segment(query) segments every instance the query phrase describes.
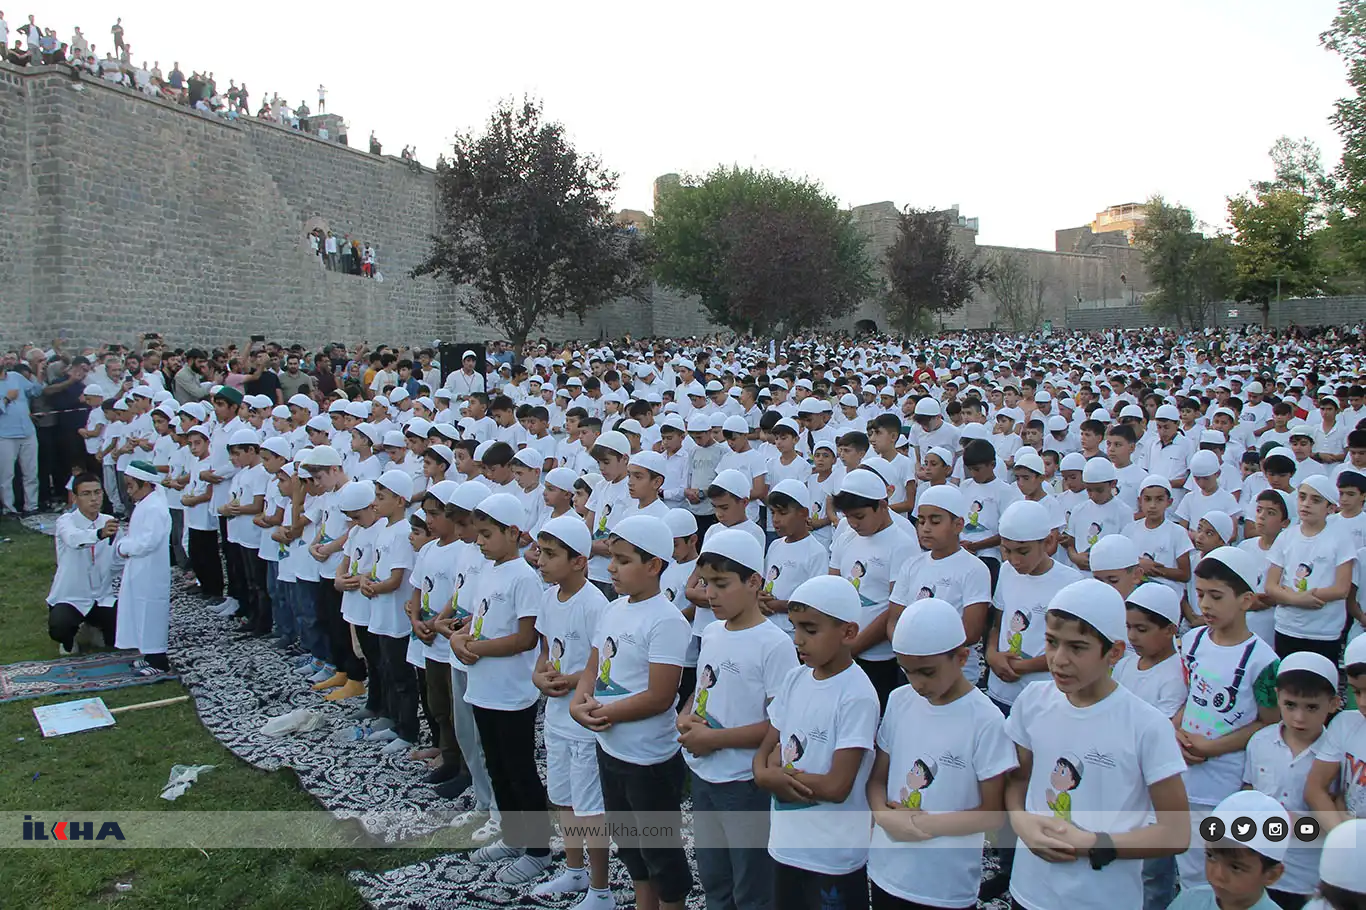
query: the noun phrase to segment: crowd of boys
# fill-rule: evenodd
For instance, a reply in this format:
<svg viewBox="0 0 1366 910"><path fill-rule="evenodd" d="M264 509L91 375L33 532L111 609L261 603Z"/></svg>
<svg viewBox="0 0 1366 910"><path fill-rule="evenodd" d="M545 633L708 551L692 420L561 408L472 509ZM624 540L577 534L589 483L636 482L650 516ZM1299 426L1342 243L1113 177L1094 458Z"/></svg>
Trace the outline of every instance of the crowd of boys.
<svg viewBox="0 0 1366 910"><path fill-rule="evenodd" d="M1361 845L1366 805L1366 625L1358 598L1366 537L1366 398L1352 355L1306 343L1251 344L1230 336L1208 345L1089 339L948 344L923 352L888 342L587 350L531 360L464 394L457 371L435 395L383 386L368 400L248 397L229 385L185 405L146 385L93 405L85 440L105 471L73 477L73 509L59 524L51 626L65 652L83 623L123 636L123 593L114 616L111 567L161 539L211 608L283 652L319 696L354 705L355 738L412 765L445 797L473 791L470 862L496 866L495 880L543 896L583 893L579 908L611 907L609 838L574 833L649 822L671 834L616 843L640 908L677 908L699 887L709 908L965 908L1005 894L1021 908L1352 908L1366 901ZM686 794L696 831L696 881L679 833ZM103 497L132 511L136 534L101 511ZM1308 818L1322 830L1309 844L1284 835ZM550 846L557 822L566 836L564 865L553 865ZM989 841L1001 873L984 883L981 858ZM546 775L538 771L536 730L543 715ZM135 643L164 671L164 630L159 649ZM1208 819L1227 819L1226 835L1208 836Z"/></svg>

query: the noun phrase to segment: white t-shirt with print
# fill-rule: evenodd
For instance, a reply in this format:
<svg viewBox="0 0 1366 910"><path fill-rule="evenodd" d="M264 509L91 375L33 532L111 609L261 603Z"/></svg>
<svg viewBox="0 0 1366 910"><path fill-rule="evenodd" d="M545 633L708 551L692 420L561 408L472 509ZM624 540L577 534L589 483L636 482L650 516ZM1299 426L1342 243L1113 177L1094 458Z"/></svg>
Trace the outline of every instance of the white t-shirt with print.
<svg viewBox="0 0 1366 910"><path fill-rule="evenodd" d="M1041 575L1021 575L1008 564L1002 565L993 604L1001 612L997 651L1025 658L1033 658L1043 655L1046 613L1053 596L1064 587L1084 577L1080 571L1054 560L1049 570ZM1047 671L1023 674L1016 682L1005 682L993 672L989 673L987 692L992 698L1005 704L1013 704L1022 691L1033 681L1049 679Z"/></svg>
<svg viewBox="0 0 1366 910"><path fill-rule="evenodd" d="M1032 770L1025 798L1025 810L1040 816L1066 819L1084 830L1116 834L1146 826L1153 811L1149 787L1182 773L1185 767L1168 718L1121 685L1094 706L1076 707L1049 679L1029 686L1018 698L1006 723L1006 733L1022 748L1032 752ZM1142 906L1142 860L1121 858L1096 871L1085 861L1049 864L1029 850L1018 850L1011 882L1012 897L1027 910L1107 910Z"/></svg>
<svg viewBox="0 0 1366 910"><path fill-rule="evenodd" d="M590 496L586 508L594 517L590 529L593 541L605 541L620 520L633 511L630 506L635 504L629 495L627 480L624 475L619 481L600 483ZM609 582L611 577L608 571L609 557L600 555L592 555L589 561L589 579L594 581Z"/></svg>
<svg viewBox="0 0 1366 910"><path fill-rule="evenodd" d="M1282 585L1300 592L1333 585L1338 567L1357 558L1350 535L1342 525L1328 524L1315 536L1306 536L1302 525L1297 524L1283 530L1267 555L1270 564L1282 567ZM1275 630L1283 635L1314 640L1338 640L1346 621L1346 598L1330 602L1316 610L1282 604L1276 606Z"/></svg>
<svg viewBox="0 0 1366 910"><path fill-rule="evenodd" d="M1238 644L1222 646L1212 641L1207 626L1188 631L1182 638L1181 651L1190 689L1180 729L1208 738L1219 738L1257 721L1259 705L1276 705L1275 680L1277 657L1272 647L1253 634ZM1216 805L1240 787L1244 753L1240 750L1209 758L1186 769L1186 786L1191 803L1206 806Z"/></svg>
<svg viewBox="0 0 1366 910"><path fill-rule="evenodd" d="M551 586L545 591L543 603L535 626L547 643L549 660L556 671L567 676L582 671L590 655L594 633L609 603L600 590L591 584L585 584L565 601L561 599L559 585ZM574 694L573 689L562 697L546 698L545 727L547 735L560 736L572 740L592 742L595 734L570 717L569 706Z"/></svg>
<svg viewBox="0 0 1366 910"><path fill-rule="evenodd" d="M1248 629L1274 648L1274 639L1276 612L1276 605L1260 610L1248 611L1245 616ZM1262 549L1260 536L1254 536L1239 543L1237 547L1252 556L1257 566L1255 593L1264 593L1266 576L1269 565L1269 550ZM1190 597L1195 598L1192 582ZM1195 606L1198 613L1198 602ZM1195 558L1191 567L1194 568Z"/></svg>
<svg viewBox="0 0 1366 910"><path fill-rule="evenodd" d="M258 464L245 469L239 470L228 483L230 490L230 502L249 507L257 496L264 496L270 477L262 465ZM229 541L249 549L255 550L259 549L262 529L254 523L255 515L236 515L228 518L227 523L228 536Z"/></svg>
<svg viewBox="0 0 1366 910"><path fill-rule="evenodd" d="M1000 514L1012 503L1022 498L1017 488L1006 483L998 477L986 484L980 484L969 478L959 486L968 507L961 538L965 541L981 540L998 534ZM999 547L991 547L978 552L979 556L1000 558Z"/></svg>
<svg viewBox="0 0 1366 910"><path fill-rule="evenodd" d="M781 536L769 546L765 562L764 591L780 601L786 601L797 587L807 579L828 573L829 556L824 546L811 534L793 543ZM769 621L790 636L794 633L788 613L774 613L769 617Z"/></svg>
<svg viewBox="0 0 1366 910"><path fill-rule="evenodd" d="M478 599L481 578L493 565L474 543L462 543L463 549L458 556L453 567L454 573L453 615L459 621L470 622ZM448 661L456 672L467 672L468 667L456 657L449 647L449 641L438 638L433 645L437 647L444 647L449 654Z"/></svg>
<svg viewBox="0 0 1366 910"><path fill-rule="evenodd" d="M767 713L778 734L783 766L815 774L829 773L836 752L843 749L865 750L853 785L843 803L786 803L771 799L769 855L781 864L829 875L843 875L867 864L870 819L866 793L867 780L872 764L879 709L878 694L862 669L856 663L832 677L816 680L810 667L800 666L791 670Z"/></svg>
<svg viewBox="0 0 1366 910"><path fill-rule="evenodd" d="M908 561L921 552L918 543L894 526L890 526L866 538L852 532L832 553L830 567L852 583L858 591L862 606L860 628L865 628L886 612L895 573ZM894 656L890 640L884 640L856 656L865 660L892 660Z"/></svg>
<svg viewBox="0 0 1366 910"><path fill-rule="evenodd" d="M431 540L416 555L408 584L420 592L419 607L419 618L425 621L431 621L441 614L451 602L454 595L454 570L456 561L466 544L458 540L444 546L437 540ZM449 665L454 658L445 639L437 635L430 645L423 644L424 659L431 659Z"/></svg>
<svg viewBox="0 0 1366 910"><path fill-rule="evenodd" d="M790 464L782 464L780 454L775 451L767 460L766 473L766 483L770 490L783 480L792 479L806 486L808 479L812 473L810 463L804 458L796 454ZM766 510L765 530L771 532L775 531L771 511Z"/></svg>
<svg viewBox="0 0 1366 910"><path fill-rule="evenodd" d="M1005 732L1005 718L983 693L975 687L948 705L933 705L907 685L892 691L876 739L878 748L890 757L885 800L932 814L977 809L981 804L980 784L1018 766L1015 746ZM975 905L981 874L982 834L935 838L924 842L896 842L875 824L868 859L868 876L883 890L906 901L931 906L962 907Z"/></svg>
<svg viewBox="0 0 1366 910"><path fill-rule="evenodd" d="M539 616L544 587L537 573L523 558L515 557L502 563L490 565L480 576L474 603L466 605L472 612L469 630L472 639L484 641L516 634L522 619ZM540 695L531 679L538 653L538 647L503 657L483 657L466 667L468 679L464 701L477 707L494 710L517 711L535 704Z"/></svg>
<svg viewBox="0 0 1366 910"><path fill-rule="evenodd" d="M751 628L732 631L719 621L711 624L702 634L696 686L693 701L693 713L704 718L708 726L715 729L731 729L764 722L767 718L766 709L798 662L791 638L766 620ZM685 761L695 774L712 784L752 780L755 749L726 748L699 758L684 750Z"/></svg>
<svg viewBox="0 0 1366 910"><path fill-rule="evenodd" d="M1078 553L1086 553L1100 538L1113 534L1121 534L1133 521L1133 507L1117 495L1105 504L1098 504L1088 499L1071 511L1067 532L1073 536Z"/></svg>
<svg viewBox="0 0 1366 910"><path fill-rule="evenodd" d="M936 559L927 551L905 563L898 574L890 597L890 602L905 606L930 597L946 601L962 614L968 605L991 602L990 575L985 563L968 551L961 548L943 559ZM981 678L982 662L978 648L974 646L963 669L964 674L974 685Z"/></svg>
<svg viewBox="0 0 1366 910"><path fill-rule="evenodd" d="M1212 494L1207 495L1192 482L1192 489L1175 509L1175 517L1185 521L1188 528L1194 530L1203 516L1212 511L1221 511L1235 518L1239 515L1240 504L1230 492L1219 488ZM1253 511L1255 516L1255 505Z"/></svg>
<svg viewBox="0 0 1366 910"><path fill-rule="evenodd" d="M696 565L696 559L685 563L673 562L668 564L661 576L661 594L683 613L690 608L694 609L693 618L690 622L690 639L683 666L687 668L696 666L697 657L700 646L700 635L702 630L714 621L714 615L707 605L696 605L686 598L686 587Z"/></svg>
<svg viewBox="0 0 1366 910"><path fill-rule="evenodd" d="M690 627L675 605L660 594L635 603L623 596L612 602L600 621L592 643L598 652L598 675L594 682L593 696L605 705L647 690L651 663L682 667L691 634ZM621 761L644 766L655 765L667 760L678 751L675 705L672 701L664 712L638 720L615 724L596 735L599 748Z"/></svg>
<svg viewBox="0 0 1366 910"><path fill-rule="evenodd" d="M370 574L372 580L384 582L398 569L405 573L399 585L394 591L377 595L370 599L369 631L373 634L396 638L411 637L412 629L404 608L407 600L407 574L413 567L415 555L409 540L410 524L401 518L386 525L376 523L377 532L374 537L376 560Z"/></svg>
<svg viewBox="0 0 1366 910"><path fill-rule="evenodd" d="M341 551L349 561L347 567L347 577L354 575L369 577L376 564L376 539L383 528L377 523L367 527L353 526ZM370 615L371 602L357 589L343 592L341 606L342 617L351 624L368 627Z"/></svg>

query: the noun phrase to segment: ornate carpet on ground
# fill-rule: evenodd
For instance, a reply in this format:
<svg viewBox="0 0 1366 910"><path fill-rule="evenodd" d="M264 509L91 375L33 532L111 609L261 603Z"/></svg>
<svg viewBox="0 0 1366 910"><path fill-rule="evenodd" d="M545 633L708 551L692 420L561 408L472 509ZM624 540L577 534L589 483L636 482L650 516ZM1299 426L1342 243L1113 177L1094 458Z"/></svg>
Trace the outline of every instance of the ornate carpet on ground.
<svg viewBox="0 0 1366 910"><path fill-rule="evenodd" d="M24 699L67 694L88 693L167 681L167 675L150 678L137 675L131 665L138 655L132 651L98 653L0 666L0 703Z"/></svg>

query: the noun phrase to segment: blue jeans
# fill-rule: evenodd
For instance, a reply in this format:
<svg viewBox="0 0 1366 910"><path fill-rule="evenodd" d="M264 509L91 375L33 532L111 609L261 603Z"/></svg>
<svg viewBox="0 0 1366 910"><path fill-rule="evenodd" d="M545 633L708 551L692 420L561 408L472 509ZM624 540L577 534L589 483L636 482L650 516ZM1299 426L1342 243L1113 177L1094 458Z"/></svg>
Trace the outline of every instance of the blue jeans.
<svg viewBox="0 0 1366 910"><path fill-rule="evenodd" d="M1167 856L1147 859L1143 861L1142 874L1144 897L1143 910L1165 910L1175 897L1176 890L1177 868L1175 856Z"/></svg>
<svg viewBox="0 0 1366 910"><path fill-rule="evenodd" d="M293 641L297 636L297 632L292 605L285 600L293 593L283 590L288 583L279 582L279 563L266 560L266 586L272 607L273 632L277 637L287 641Z"/></svg>
<svg viewBox="0 0 1366 910"><path fill-rule="evenodd" d="M318 582L302 581L293 583L283 583L283 587L294 589L285 595L292 605L296 629L301 646L319 660L332 665L333 661L327 639L319 625L316 606Z"/></svg>
<svg viewBox="0 0 1366 910"><path fill-rule="evenodd" d="M751 781L711 783L690 772L697 863L700 882L704 890L707 910L770 910L773 906L774 863L767 851L769 796Z"/></svg>

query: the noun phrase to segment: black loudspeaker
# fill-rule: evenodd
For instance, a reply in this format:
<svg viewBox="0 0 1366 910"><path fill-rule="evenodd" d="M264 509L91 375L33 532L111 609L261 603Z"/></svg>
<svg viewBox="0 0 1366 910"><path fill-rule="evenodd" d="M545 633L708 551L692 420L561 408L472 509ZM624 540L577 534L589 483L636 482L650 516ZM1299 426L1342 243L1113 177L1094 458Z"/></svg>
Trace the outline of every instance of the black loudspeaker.
<svg viewBox="0 0 1366 910"><path fill-rule="evenodd" d="M442 369L441 381L438 386L444 384L446 378L451 372L461 369L462 363L462 355L467 351L473 351L476 360L475 367L475 372L484 376L486 391L488 386L488 374L487 351L484 343L443 342L439 345L439 357Z"/></svg>

